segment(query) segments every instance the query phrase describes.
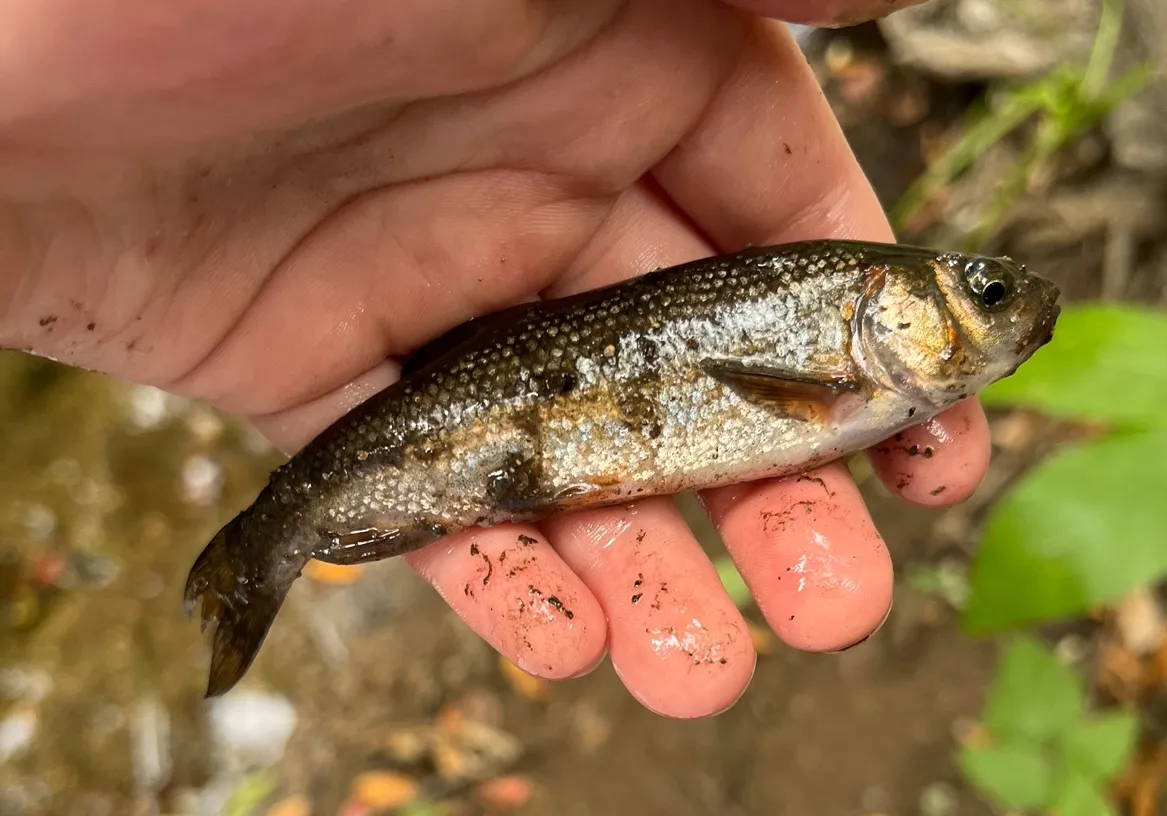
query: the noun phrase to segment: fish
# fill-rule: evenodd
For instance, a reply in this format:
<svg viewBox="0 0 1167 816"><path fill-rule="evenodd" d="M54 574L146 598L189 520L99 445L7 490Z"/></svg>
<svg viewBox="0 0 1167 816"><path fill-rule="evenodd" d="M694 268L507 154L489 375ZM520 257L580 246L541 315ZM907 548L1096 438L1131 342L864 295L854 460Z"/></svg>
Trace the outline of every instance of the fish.
<svg viewBox="0 0 1167 816"><path fill-rule="evenodd" d="M867 449L1011 374L1052 338L1060 308L1058 287L1014 260L889 243L820 240L757 247L689 262L567 297L523 303L455 325L406 359L399 380L349 411L276 469L252 504L221 527L194 562L183 595L188 618L201 598L201 627L215 624L206 697L224 694L248 672L292 584L311 559L338 565L362 564L409 553L457 531L509 522L531 523L561 513L799 473Z"/></svg>

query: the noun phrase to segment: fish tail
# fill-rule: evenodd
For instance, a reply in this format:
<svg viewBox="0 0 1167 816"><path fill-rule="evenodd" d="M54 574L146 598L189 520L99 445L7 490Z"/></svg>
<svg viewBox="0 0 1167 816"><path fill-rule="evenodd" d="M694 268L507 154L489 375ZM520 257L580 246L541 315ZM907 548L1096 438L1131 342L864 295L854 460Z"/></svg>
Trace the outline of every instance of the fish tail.
<svg viewBox="0 0 1167 816"><path fill-rule="evenodd" d="M202 598L200 627L204 632L209 624L215 623L208 683L205 697L210 698L220 696L235 686L251 666L299 570L291 570L289 578L282 580L276 575L257 575L243 563L236 546L240 532L237 518L224 526L199 555L189 573L184 594L184 612L190 618L198 599Z"/></svg>

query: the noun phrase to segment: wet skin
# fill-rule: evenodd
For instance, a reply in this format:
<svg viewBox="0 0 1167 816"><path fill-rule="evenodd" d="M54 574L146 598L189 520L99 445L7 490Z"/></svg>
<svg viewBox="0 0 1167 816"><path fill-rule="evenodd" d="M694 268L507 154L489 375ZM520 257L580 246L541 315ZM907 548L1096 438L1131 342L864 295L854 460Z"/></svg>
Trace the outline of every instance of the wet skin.
<svg viewBox="0 0 1167 816"><path fill-rule="evenodd" d="M565 294L744 245L826 237L891 240L890 229L797 48L782 29L714 2L499 4L472 20L451 3L356 4L342 23L313 3L267 7L121 4L115 12L58 1L19 8L10 18L9 69L0 74L0 318L0 343L175 391L247 417L281 448L292 453L351 406L395 380L403 357L451 325L524 299ZM596 666L606 653L637 700L666 716L693 717L722 711L745 691L756 659L744 622L672 503L655 499L631 506L452 536L405 557L476 631L523 668L550 678L575 676ZM891 604L892 570L885 546L841 465L811 473L826 487L794 477L707 493L703 498L772 626L793 647L827 652L853 644L879 627ZM870 454L893 491L911 502L944 503L966 497L984 474L989 443L980 407L968 400L906 438L934 448L900 473L898 452ZM515 617L533 584L574 614ZM526 573L481 580L504 552L527 562ZM806 566L797 592L778 579L798 563ZM771 519L797 506L780 532ZM54 24L64 14L77 23L65 33ZM168 18L159 30L145 9Z"/></svg>

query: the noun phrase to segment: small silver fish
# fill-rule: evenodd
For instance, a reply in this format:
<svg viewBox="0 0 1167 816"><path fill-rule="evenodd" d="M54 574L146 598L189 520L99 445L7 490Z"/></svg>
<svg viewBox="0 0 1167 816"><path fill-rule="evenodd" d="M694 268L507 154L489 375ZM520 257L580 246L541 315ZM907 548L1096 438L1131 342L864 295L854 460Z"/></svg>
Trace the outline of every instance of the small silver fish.
<svg viewBox="0 0 1167 816"><path fill-rule="evenodd" d="M191 569L185 595L188 616L201 596L203 626L217 620L207 695L230 690L252 663L290 587L310 559L349 565L401 555L468 526L535 521L565 511L797 473L870 447L1010 374L1051 338L1059 310L1057 287L1010 260L864 242L818 241L758 248L689 263L567 298L526 304L464 323L422 348L408 363L401 380L342 417L276 471L254 504L219 530Z"/></svg>

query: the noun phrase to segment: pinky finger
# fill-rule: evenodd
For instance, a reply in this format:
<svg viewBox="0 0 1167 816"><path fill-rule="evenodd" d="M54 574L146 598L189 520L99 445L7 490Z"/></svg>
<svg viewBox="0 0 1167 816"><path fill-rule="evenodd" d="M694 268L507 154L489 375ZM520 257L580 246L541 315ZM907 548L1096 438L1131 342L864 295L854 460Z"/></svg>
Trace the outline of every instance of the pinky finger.
<svg viewBox="0 0 1167 816"><path fill-rule="evenodd" d="M982 408L977 400L966 400L924 423L908 429L868 451L868 457L876 474L893 494L915 504L927 506L944 506L958 503L970 497L983 479L988 468L991 450L988 423Z"/></svg>

